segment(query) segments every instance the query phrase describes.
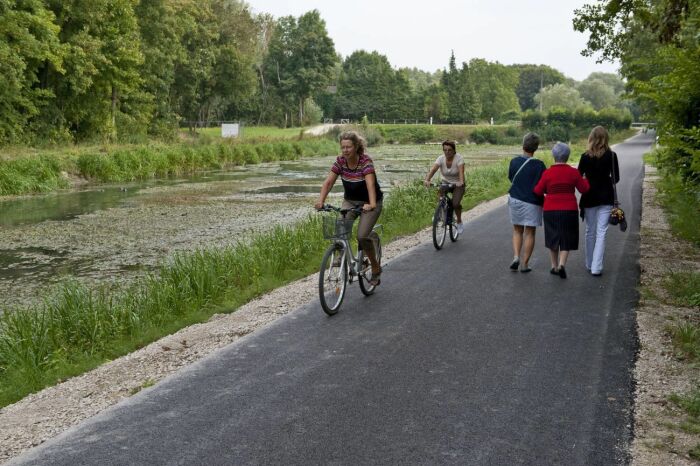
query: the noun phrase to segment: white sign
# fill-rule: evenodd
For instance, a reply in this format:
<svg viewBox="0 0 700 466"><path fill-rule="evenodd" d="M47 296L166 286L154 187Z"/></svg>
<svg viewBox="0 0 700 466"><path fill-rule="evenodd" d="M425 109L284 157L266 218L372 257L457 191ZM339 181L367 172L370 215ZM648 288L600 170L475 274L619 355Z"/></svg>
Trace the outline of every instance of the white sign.
<svg viewBox="0 0 700 466"><path fill-rule="evenodd" d="M239 136L239 124L237 123L227 124L225 123L221 125L221 134L222 138L235 138Z"/></svg>

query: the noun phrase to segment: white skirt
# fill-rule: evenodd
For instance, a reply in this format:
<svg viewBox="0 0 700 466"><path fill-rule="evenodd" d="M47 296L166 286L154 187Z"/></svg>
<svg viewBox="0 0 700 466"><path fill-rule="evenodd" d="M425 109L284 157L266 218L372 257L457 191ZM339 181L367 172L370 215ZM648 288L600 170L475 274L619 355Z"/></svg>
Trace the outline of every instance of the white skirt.
<svg viewBox="0 0 700 466"><path fill-rule="evenodd" d="M514 225L529 226L536 227L542 225L542 219L543 207L538 205L527 203L523 201L509 197L508 201L511 223Z"/></svg>

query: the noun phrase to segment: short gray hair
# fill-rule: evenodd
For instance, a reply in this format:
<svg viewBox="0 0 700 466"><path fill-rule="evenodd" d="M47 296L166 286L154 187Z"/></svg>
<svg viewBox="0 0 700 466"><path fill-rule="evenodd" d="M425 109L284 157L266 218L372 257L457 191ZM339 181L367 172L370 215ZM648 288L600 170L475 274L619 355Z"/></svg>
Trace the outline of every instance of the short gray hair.
<svg viewBox="0 0 700 466"><path fill-rule="evenodd" d="M562 142L557 142L552 149L552 153L554 160L558 163L562 163L567 162L570 154L570 149L568 145Z"/></svg>
<svg viewBox="0 0 700 466"><path fill-rule="evenodd" d="M535 133L529 133L524 136L523 141L523 150L528 153L534 153L538 149L540 142L540 136Z"/></svg>

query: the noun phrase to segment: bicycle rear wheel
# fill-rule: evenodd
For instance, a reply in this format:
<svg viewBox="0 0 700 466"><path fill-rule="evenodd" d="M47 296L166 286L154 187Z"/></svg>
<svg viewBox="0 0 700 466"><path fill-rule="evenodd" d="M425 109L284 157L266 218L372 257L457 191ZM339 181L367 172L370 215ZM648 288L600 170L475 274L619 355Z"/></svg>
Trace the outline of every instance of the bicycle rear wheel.
<svg viewBox="0 0 700 466"><path fill-rule="evenodd" d="M348 278L348 273L344 247L336 244L329 247L325 253L322 260L319 276L319 296L321 305L325 313L329 315L335 315L338 311L343 301L347 286Z"/></svg>
<svg viewBox="0 0 700 466"><path fill-rule="evenodd" d="M361 265L359 277L359 283L361 291L364 295L368 296L374 293L376 286L370 285L371 273L371 265L361 249L358 254L358 261ZM380 237L375 232L371 232L377 237L374 238L376 259L381 267L382 250Z"/></svg>
<svg viewBox="0 0 700 466"><path fill-rule="evenodd" d="M445 209L441 203L439 203L435 211L433 219L433 225L432 229L433 243L435 248L439 250L443 247L445 240L447 227L446 220L446 213Z"/></svg>

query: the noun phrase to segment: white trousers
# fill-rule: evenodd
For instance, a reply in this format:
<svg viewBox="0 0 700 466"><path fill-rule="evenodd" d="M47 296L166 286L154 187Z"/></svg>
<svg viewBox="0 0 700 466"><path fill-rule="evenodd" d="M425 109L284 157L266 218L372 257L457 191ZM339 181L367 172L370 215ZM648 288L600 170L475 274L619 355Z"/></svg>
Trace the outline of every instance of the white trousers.
<svg viewBox="0 0 700 466"><path fill-rule="evenodd" d="M612 205L601 205L601 206L585 208L584 213L585 222L586 226L585 231L585 245L586 267L591 273L602 273L605 248L606 235L608 228L609 217L612 209Z"/></svg>
<svg viewBox="0 0 700 466"><path fill-rule="evenodd" d="M586 207L584 210L584 217L586 221L586 243L584 247L586 254L586 268L593 273L603 273L603 256L605 256L605 236L608 232L608 222L612 209L612 205L602 205L597 207Z"/></svg>

